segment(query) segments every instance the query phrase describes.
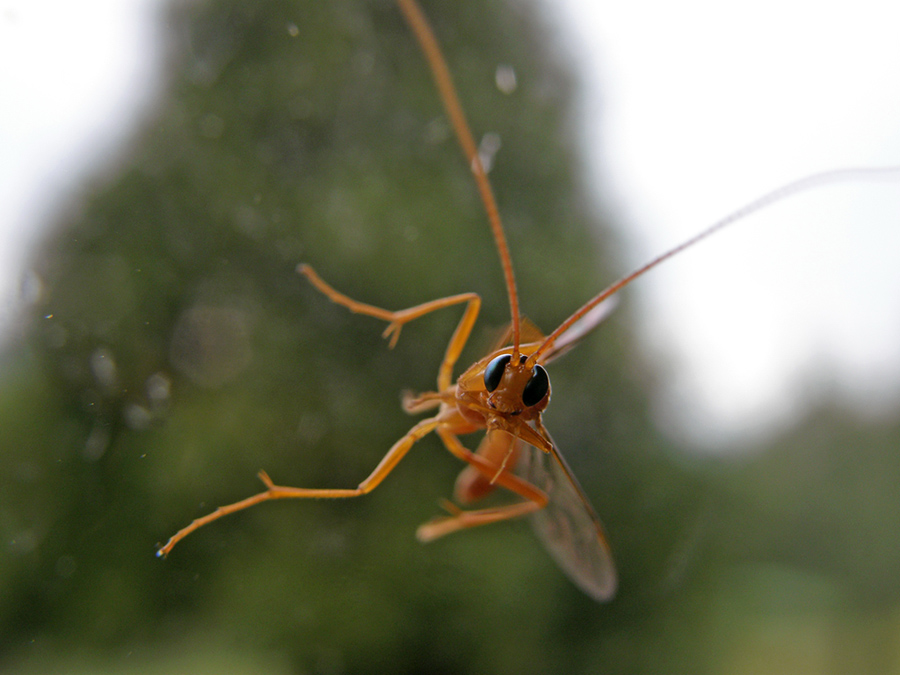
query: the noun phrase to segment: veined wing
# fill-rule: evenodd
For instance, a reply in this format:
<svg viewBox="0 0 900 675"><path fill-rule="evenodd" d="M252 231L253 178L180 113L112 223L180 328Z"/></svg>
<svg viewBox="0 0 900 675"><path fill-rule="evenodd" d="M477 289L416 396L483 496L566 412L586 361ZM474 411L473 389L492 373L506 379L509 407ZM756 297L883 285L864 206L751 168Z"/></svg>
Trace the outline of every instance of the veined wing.
<svg viewBox="0 0 900 675"><path fill-rule="evenodd" d="M541 360L545 364L555 360L563 355L576 346L582 339L596 328L611 314L618 304L618 296L613 296L600 303L558 337L554 341Z"/></svg>
<svg viewBox="0 0 900 675"><path fill-rule="evenodd" d="M520 451L515 472L549 495L549 504L531 516L536 533L558 565L580 589L598 601L609 601L616 591L617 579L613 559L600 521L574 475L555 445L553 453L546 453L520 441Z"/></svg>
<svg viewBox="0 0 900 675"><path fill-rule="evenodd" d="M553 361L567 353L609 316L618 304L618 296L613 296L600 303L555 339L553 343L546 351L541 359L541 363L546 364ZM520 338L524 353L529 355L546 337L535 324L523 315L520 325ZM493 346L485 353L492 353L512 344L512 324L498 333L498 337L493 342Z"/></svg>

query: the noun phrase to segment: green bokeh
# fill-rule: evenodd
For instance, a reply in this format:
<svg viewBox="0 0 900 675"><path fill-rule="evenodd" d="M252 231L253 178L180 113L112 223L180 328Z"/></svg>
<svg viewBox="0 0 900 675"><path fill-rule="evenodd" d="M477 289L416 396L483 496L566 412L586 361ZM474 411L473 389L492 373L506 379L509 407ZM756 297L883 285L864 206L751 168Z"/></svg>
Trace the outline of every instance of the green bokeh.
<svg viewBox="0 0 900 675"><path fill-rule="evenodd" d="M111 172L88 183L61 213L32 264L40 290L23 320L22 337L4 353L0 398L0 527L5 547L0 563L0 671L16 673L295 673L900 672L900 467L898 422L865 423L829 405L768 449L730 462L692 459L653 429L647 404L655 377L631 341L627 306L553 370L554 401L545 419L607 525L622 579L618 598L602 607L584 596L558 571L523 522L498 525L420 546L413 533L449 493L458 465L433 437L422 441L377 491L361 500L265 504L190 535L165 562L154 558L155 547L192 518L259 490L255 472L264 467L281 485L354 487L413 422L398 406L403 389L428 390L459 311L449 309L408 326L392 352L379 337L383 325L330 304L294 272L305 261L352 298L395 309L466 290L482 294L485 310L462 361L476 359L509 317L499 264L470 175L450 133L417 46L391 1L223 1L178 4L169 14L167 75L163 92ZM525 313L547 331L618 274L613 244L584 186L572 100L576 88L557 36L527 3L428 2L425 7L444 46L475 133L496 132L503 142L491 175L510 239ZM514 67L518 87L506 95L493 82L498 65Z"/></svg>

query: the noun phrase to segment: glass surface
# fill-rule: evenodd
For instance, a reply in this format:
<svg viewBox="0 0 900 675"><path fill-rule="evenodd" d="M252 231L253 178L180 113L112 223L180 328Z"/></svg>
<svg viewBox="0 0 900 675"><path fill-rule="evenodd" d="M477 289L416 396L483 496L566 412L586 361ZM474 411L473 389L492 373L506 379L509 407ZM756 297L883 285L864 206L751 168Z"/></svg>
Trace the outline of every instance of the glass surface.
<svg viewBox="0 0 900 675"><path fill-rule="evenodd" d="M422 546L414 537L417 525L438 514L461 466L431 435L419 443L375 492L359 499L268 502L191 533L164 561L154 557L158 546L192 519L261 490L256 473L263 468L279 485L354 488L416 420L401 411L401 393L433 389L438 366L461 309L447 309L407 326L393 351L379 337L384 324L333 305L294 271L304 261L350 298L395 310L466 290L481 294L485 306L456 373L484 354L510 318L501 272L476 190L443 113L421 53L391 2L233 0L177 4L169 11L166 86L112 169L84 180L84 188L57 217L31 264L29 302L17 337L4 350L0 383L0 524L5 548L0 563L0 670L6 673L304 673L891 672L900 668L896 637L900 624L900 430L897 419L863 420L828 402L770 447L732 459L698 459L653 429L648 400L663 367L635 349L626 304L568 355L549 367L554 396L544 420L606 528L620 577L616 598L600 605L570 584L523 520L480 528ZM575 91L567 57L539 13L526 3L428 3L425 8L444 47L474 132L492 158L491 177L506 225L525 315L547 332L622 272L595 196L584 189L572 108Z"/></svg>

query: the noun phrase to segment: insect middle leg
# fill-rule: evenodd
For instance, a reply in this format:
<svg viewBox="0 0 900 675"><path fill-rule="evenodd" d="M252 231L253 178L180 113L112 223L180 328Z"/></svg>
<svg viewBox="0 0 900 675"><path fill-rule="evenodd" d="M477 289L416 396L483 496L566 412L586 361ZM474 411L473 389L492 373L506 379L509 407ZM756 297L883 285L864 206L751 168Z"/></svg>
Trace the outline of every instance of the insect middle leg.
<svg viewBox="0 0 900 675"><path fill-rule="evenodd" d="M475 468L490 480L522 497L523 501L501 506L475 510L454 509L450 516L439 517L422 524L417 531L417 538L423 542L428 542L460 530L498 522L523 516L546 507L548 500L548 495L535 486L482 456L464 447L457 437L445 428L438 427L436 431L446 447L452 454Z"/></svg>
<svg viewBox="0 0 900 675"><path fill-rule="evenodd" d="M349 489L313 489L282 486L275 485L264 471L259 472L259 477L266 486L266 490L238 502L218 508L210 514L197 519L174 535L156 554L165 558L179 541L195 530L222 517L245 509L267 500L289 498L349 498L363 495L375 489L399 463L415 443L432 431L440 424L438 417L423 419L418 423L391 447L370 475L355 488Z"/></svg>
<svg viewBox="0 0 900 675"><path fill-rule="evenodd" d="M305 276L316 288L333 302L347 308L352 312L369 316L389 322L382 336L390 339L388 347L392 348L396 343L403 325L434 311L462 303L467 303L465 311L450 340L438 374L438 390L442 391L450 387L452 380L452 370L466 343L479 313L481 301L480 296L474 293L465 293L438 299L399 311L390 311L354 300L336 290L325 282L309 265L302 264L297 267L297 271Z"/></svg>

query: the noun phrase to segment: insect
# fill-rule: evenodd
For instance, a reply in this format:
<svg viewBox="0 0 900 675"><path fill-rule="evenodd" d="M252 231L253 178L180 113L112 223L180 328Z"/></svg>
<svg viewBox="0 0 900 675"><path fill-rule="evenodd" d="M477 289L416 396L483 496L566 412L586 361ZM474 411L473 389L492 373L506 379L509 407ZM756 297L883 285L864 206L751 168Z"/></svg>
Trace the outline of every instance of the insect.
<svg viewBox="0 0 900 675"><path fill-rule="evenodd" d="M550 400L551 388L546 366L595 328L608 313L612 296L639 276L737 220L791 194L824 183L896 169L856 169L817 174L780 188L725 218L607 287L589 300L546 337L522 319L513 266L495 198L436 38L415 0L397 1L428 62L446 113L469 164L485 208L503 272L512 320L502 344L453 379L454 370L479 314L482 299L473 292L433 300L401 311L390 311L351 299L329 285L308 264L297 269L326 298L350 311L387 322L383 335L393 347L405 324L442 309L464 305L463 314L450 339L438 371L436 390L405 398L403 407L409 414L433 413L417 423L389 449L374 470L356 488L312 489L276 485L264 471L258 475L266 487L262 492L218 509L178 531L157 553L165 557L186 535L222 517L271 499L346 498L364 495L377 488L418 441L434 432L449 452L467 465L457 479L454 498L462 506L448 505L448 513L422 524L416 534L421 541L430 541L458 531L529 515L541 540L562 569L586 594L599 601L609 600L616 593L617 577L611 553L601 522L541 420ZM499 487L513 494L516 498L507 504L484 508L470 507ZM484 431L484 436L474 453L463 444L459 437Z"/></svg>

